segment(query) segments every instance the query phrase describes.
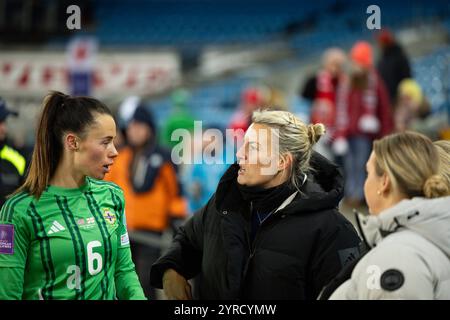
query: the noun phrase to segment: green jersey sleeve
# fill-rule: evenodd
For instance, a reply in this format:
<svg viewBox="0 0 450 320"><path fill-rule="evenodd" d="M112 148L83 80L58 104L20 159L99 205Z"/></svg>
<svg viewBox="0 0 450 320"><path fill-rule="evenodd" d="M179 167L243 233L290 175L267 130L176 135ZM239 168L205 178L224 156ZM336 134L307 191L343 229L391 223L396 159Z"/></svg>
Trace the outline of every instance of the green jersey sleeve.
<svg viewBox="0 0 450 320"><path fill-rule="evenodd" d="M28 249L31 242L31 235L29 221L26 214L28 201L24 203L19 200L24 199L16 196L7 201L3 206L0 212L0 300L15 299L21 299L23 290L24 274L27 258Z"/></svg>
<svg viewBox="0 0 450 320"><path fill-rule="evenodd" d="M121 205L121 210L119 219L118 238L118 248L116 264L115 280L118 300L146 300L144 293L135 270L134 264L132 260L128 234L126 226L126 217L124 207L125 209L123 194L120 195Z"/></svg>
<svg viewBox="0 0 450 320"><path fill-rule="evenodd" d="M131 258L131 253L130 248L118 248L118 254L116 264L115 283L116 281L117 295L118 299L123 300L147 300L144 294L135 270L134 264Z"/></svg>

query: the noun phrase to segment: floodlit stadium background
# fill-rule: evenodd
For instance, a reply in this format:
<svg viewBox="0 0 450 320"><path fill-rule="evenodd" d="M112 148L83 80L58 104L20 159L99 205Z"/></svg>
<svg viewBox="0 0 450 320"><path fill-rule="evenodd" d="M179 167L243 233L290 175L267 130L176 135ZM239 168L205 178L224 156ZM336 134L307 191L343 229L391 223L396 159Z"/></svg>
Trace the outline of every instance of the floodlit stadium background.
<svg viewBox="0 0 450 320"><path fill-rule="evenodd" d="M305 80L319 69L321 55L326 48L337 46L347 51L357 40L367 40L375 46L375 36L378 31L367 28L369 2L356 0L344 1L245 0L134 0L130 1L108 0L63 1L55 0L0 0L0 96L4 98L10 108L19 111L20 117L8 119L9 136L17 147L28 150L32 147L37 116L43 98L49 90L59 90L68 93L83 90L105 102L115 113L129 97L139 97L155 114L161 135L166 120L178 110L173 106L182 105L183 111L196 120L203 120L203 127L227 128L233 114L239 106L244 91L249 88L257 88L270 96L271 102L294 112L305 121L309 121L310 102L300 95ZM421 86L431 105L432 112L448 117L450 89L450 48L449 43L450 21L450 3L444 1L392 1L378 1L381 17L381 27L390 29L409 55L414 78ZM67 8L74 3L80 8L81 18L80 29L69 30ZM90 77L83 77L87 69L93 71Z"/></svg>

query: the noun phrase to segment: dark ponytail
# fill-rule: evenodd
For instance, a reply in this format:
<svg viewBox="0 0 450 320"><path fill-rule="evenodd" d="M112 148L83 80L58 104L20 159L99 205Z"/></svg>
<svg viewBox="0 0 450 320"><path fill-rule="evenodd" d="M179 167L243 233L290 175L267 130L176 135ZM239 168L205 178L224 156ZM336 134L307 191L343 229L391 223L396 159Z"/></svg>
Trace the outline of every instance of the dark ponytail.
<svg viewBox="0 0 450 320"><path fill-rule="evenodd" d="M15 193L24 191L39 198L49 183L59 164L63 153L63 135L67 132L72 132L78 135L82 138L85 134L86 128L94 122L94 113L105 114L112 115L111 111L101 102L95 99L87 97L72 97L59 92L54 91L44 98L43 109L38 125L34 149L29 170L25 182Z"/></svg>

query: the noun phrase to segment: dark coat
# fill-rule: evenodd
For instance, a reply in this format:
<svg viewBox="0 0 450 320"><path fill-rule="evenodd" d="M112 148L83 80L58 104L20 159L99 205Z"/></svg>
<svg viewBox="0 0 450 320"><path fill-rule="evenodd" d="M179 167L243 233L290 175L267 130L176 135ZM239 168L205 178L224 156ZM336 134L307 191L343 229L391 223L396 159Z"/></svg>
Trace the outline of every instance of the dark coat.
<svg viewBox="0 0 450 320"><path fill-rule="evenodd" d="M377 66L378 71L381 77L384 81L388 90L391 102L395 104L397 95L398 86L401 81L406 78L411 78L411 70L408 58L400 46L396 44L394 44L389 47L385 49L379 62Z"/></svg>
<svg viewBox="0 0 450 320"><path fill-rule="evenodd" d="M195 297L201 299L316 299L320 291L341 269L347 263L359 256L358 244L360 240L353 226L338 212L337 207L343 192L343 178L340 169L315 152L311 160L311 164L316 173L309 176L307 181L291 203L271 216L259 227L254 241L250 245L250 204L243 200L238 190L236 181L238 166L233 164L223 176L218 186L216 193L204 207L186 222L175 237L170 249L151 267L151 285L162 289L162 277L165 270L171 267L188 279L200 274L198 291Z"/></svg>
<svg viewBox="0 0 450 320"><path fill-rule="evenodd" d="M11 194L22 184L24 180L24 176L26 165L26 160L18 151L14 149L4 142L0 141L0 209L6 201L6 197Z"/></svg>

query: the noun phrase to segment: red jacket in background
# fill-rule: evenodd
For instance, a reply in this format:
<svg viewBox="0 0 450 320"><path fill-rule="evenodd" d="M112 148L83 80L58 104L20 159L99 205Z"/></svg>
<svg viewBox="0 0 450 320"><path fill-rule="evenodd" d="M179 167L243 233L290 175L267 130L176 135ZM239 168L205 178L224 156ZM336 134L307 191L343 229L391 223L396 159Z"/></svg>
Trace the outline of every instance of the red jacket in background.
<svg viewBox="0 0 450 320"><path fill-rule="evenodd" d="M325 125L327 134L331 140L343 136L343 128L345 131L347 98L348 92L348 78L342 74L337 77L333 77L330 73L325 70L321 70L317 75L316 86L316 92L314 101L311 112L311 123L321 123Z"/></svg>
<svg viewBox="0 0 450 320"><path fill-rule="evenodd" d="M377 133L372 134L372 133L363 132L358 125L361 118L365 113L364 107L362 102L364 90L351 87L348 97L348 106L347 110L348 120L345 132L346 137L357 136L367 136L373 139L376 139L391 133L394 129L393 116L389 96L387 90L383 81L375 70L373 71L376 81L374 91L376 95L377 99L375 114L380 123L380 127Z"/></svg>

